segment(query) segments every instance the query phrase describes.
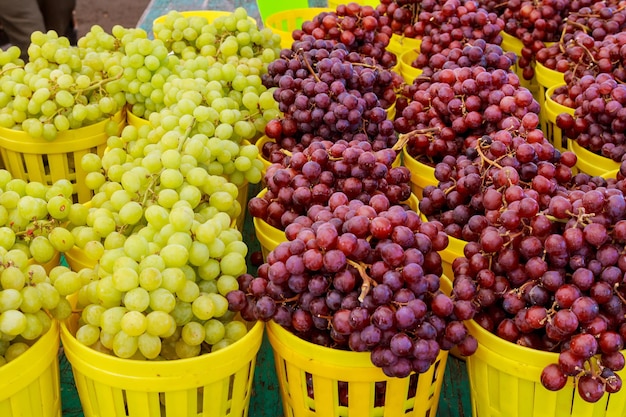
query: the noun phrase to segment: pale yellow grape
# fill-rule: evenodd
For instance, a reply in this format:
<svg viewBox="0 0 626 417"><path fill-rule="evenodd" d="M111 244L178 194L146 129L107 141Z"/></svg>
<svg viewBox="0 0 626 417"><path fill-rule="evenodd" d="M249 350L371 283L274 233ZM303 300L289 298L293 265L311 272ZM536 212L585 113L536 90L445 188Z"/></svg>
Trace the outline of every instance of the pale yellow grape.
<svg viewBox="0 0 626 417"><path fill-rule="evenodd" d="M73 248L75 244L75 239L71 232L67 229L63 227L54 227L50 232L48 236L48 240L54 249L59 252L66 252Z"/></svg>
<svg viewBox="0 0 626 417"><path fill-rule="evenodd" d="M16 238L15 233L10 227L4 226L0 228L0 247L4 248L9 249L14 245ZM1 199L1 194L0 197Z"/></svg>
<svg viewBox="0 0 626 417"><path fill-rule="evenodd" d="M124 307L118 305L107 309L101 313L100 318L100 327L102 331L110 334L114 334L118 333L121 329L121 320L128 310Z"/></svg>
<svg viewBox="0 0 626 417"><path fill-rule="evenodd" d="M178 357L182 359L195 357L199 355L201 350L201 345L196 345L192 346L187 344L181 339L176 342L175 346L175 350Z"/></svg>
<svg viewBox="0 0 626 417"><path fill-rule="evenodd" d="M187 232L178 231L180 232L176 232L169 237L167 241L167 245L177 244L183 246L189 251L193 242L193 237Z"/></svg>
<svg viewBox="0 0 626 417"><path fill-rule="evenodd" d="M218 238L214 239L207 245L211 254L212 258L221 258L224 254L225 246L223 242ZM221 264L220 267L221 269Z"/></svg>
<svg viewBox="0 0 626 417"><path fill-rule="evenodd" d="M89 346L93 345L100 340L100 327L89 324L85 324L78 329L75 336L78 342L84 345Z"/></svg>
<svg viewBox="0 0 626 417"><path fill-rule="evenodd" d="M26 329L19 335L24 339L29 340L34 340L38 338L42 335L44 331L44 327L38 316L34 314L30 313L24 313L27 321Z"/></svg>
<svg viewBox="0 0 626 417"><path fill-rule="evenodd" d="M115 355L121 358L129 358L133 356L137 352L138 346L138 341L136 336L131 336L127 334L123 331L119 331L113 338L113 345L112 345Z"/></svg>
<svg viewBox="0 0 626 417"><path fill-rule="evenodd" d="M176 231L187 232L191 229L191 226L194 220L194 212L192 208L183 206L178 206L170 210L169 217L169 221L173 226Z"/></svg>
<svg viewBox="0 0 626 417"><path fill-rule="evenodd" d="M82 320L86 323L95 326L100 326L102 322L101 319L102 314L108 309L100 305L96 304L89 304L84 307L81 316Z"/></svg>
<svg viewBox="0 0 626 417"><path fill-rule="evenodd" d="M216 293L208 293L207 296L212 302L214 309L213 313L215 318L219 318L225 315L228 311L228 302L226 298L220 294Z"/></svg>
<svg viewBox="0 0 626 417"><path fill-rule="evenodd" d="M7 362L10 362L16 359L23 354L29 349L29 345L25 343L21 342L17 342L10 345L7 349L5 353L4 357Z"/></svg>
<svg viewBox="0 0 626 417"><path fill-rule="evenodd" d="M191 246L189 249L189 263L195 266L200 266L204 264L210 256L209 250L206 244L203 243L196 240L192 242Z"/></svg>
<svg viewBox="0 0 626 417"><path fill-rule="evenodd" d="M77 272L69 270L60 275L54 282L54 287L59 293L62 297L72 294L76 292L81 288L82 284L81 280Z"/></svg>
<svg viewBox="0 0 626 417"><path fill-rule="evenodd" d="M29 246L29 250L35 262L42 263L46 263L52 259L55 256L56 252L55 248L46 236L37 236L32 239Z"/></svg>
<svg viewBox="0 0 626 417"><path fill-rule="evenodd" d="M108 333L101 330L100 335L100 343L106 348L110 350L112 349L113 345L113 340L115 336L116 332L115 334Z"/></svg>
<svg viewBox="0 0 626 417"><path fill-rule="evenodd" d="M18 310L12 309L0 313L0 332L10 336L16 336L20 334L26 330L27 324L27 320L25 314Z"/></svg>
<svg viewBox="0 0 626 417"><path fill-rule="evenodd" d="M206 332L204 326L200 323L192 321L184 325L181 332L181 337L184 342L189 345L199 345L205 340Z"/></svg>
<svg viewBox="0 0 626 417"><path fill-rule="evenodd" d="M236 341L242 338L247 334L248 330L245 324L240 321L236 320L225 324L225 339L228 339L232 341Z"/></svg>
<svg viewBox="0 0 626 417"><path fill-rule="evenodd" d="M124 251L122 246L117 248L110 249L106 249L100 260L99 265L103 271L111 273L113 272L114 263L119 257L124 256ZM107 247L105 239L105 248Z"/></svg>
<svg viewBox="0 0 626 417"><path fill-rule="evenodd" d="M35 313L40 310L43 306L43 295L39 288L35 286L25 286L21 291L22 298L22 302L20 305L20 310L24 313Z"/></svg>
<svg viewBox="0 0 626 417"><path fill-rule="evenodd" d="M112 282L115 289L121 292L129 291L139 286L139 276L136 270L129 267L122 267L115 270L112 275Z"/></svg>
<svg viewBox="0 0 626 417"><path fill-rule="evenodd" d="M20 291L24 286L26 282L26 278L24 274L19 267L13 266L7 266L0 274L0 285L2 285L2 288L6 290L8 289L12 289Z"/></svg>
<svg viewBox="0 0 626 417"><path fill-rule="evenodd" d="M200 320L206 320L211 319L214 315L215 310L215 306L209 294L202 294L192 302L192 310L194 315Z"/></svg>
<svg viewBox="0 0 626 417"><path fill-rule="evenodd" d="M174 319L178 327L183 326L193 320L194 317L191 306L191 303L185 302L177 299L175 308L169 313Z"/></svg>
<svg viewBox="0 0 626 417"><path fill-rule="evenodd" d="M29 278L29 282L31 285L46 282L50 282L48 277L47 272L43 266L43 265L32 263L27 266L24 272Z"/></svg>
<svg viewBox="0 0 626 417"><path fill-rule="evenodd" d="M19 290L13 289L4 289L0 291L0 313L10 310L17 310L22 302L22 294Z"/></svg>
<svg viewBox="0 0 626 417"><path fill-rule="evenodd" d="M215 259L209 259L206 263L198 267L198 274L202 279L207 281L214 280L220 275L220 269L219 262Z"/></svg>
<svg viewBox="0 0 626 417"><path fill-rule="evenodd" d="M166 208L156 204L153 204L145 209L144 215L149 224L150 224L156 228L159 229L164 226L169 222L169 214Z"/></svg>
<svg viewBox="0 0 626 417"><path fill-rule="evenodd" d="M149 242L144 237L137 234L131 234L125 241L123 246L125 253L135 261L140 261L141 259L149 254Z"/></svg>
<svg viewBox="0 0 626 417"><path fill-rule="evenodd" d="M179 268L186 264L189 258L189 252L184 246L176 244L171 244L165 246L161 249L160 254L168 268Z"/></svg>
<svg viewBox="0 0 626 417"><path fill-rule="evenodd" d="M171 292L164 288L158 288L150 292L150 309L157 311L162 311L166 313L170 312L174 309L176 305L176 301L175 297Z"/></svg>
<svg viewBox="0 0 626 417"><path fill-rule="evenodd" d="M155 310L150 312L146 315L147 325L146 332L151 335L156 336L163 336L171 332L171 328L176 326L175 322L171 315L167 313L162 311Z"/></svg>
<svg viewBox="0 0 626 417"><path fill-rule="evenodd" d="M85 254L87 258L94 261L98 261L103 255L105 250L104 246L102 242L93 240L86 243L83 249Z"/></svg>
<svg viewBox="0 0 626 417"><path fill-rule="evenodd" d="M216 280L207 280L203 279L198 283L201 292L209 294L212 293L217 293L217 289Z"/></svg>
<svg viewBox="0 0 626 417"><path fill-rule="evenodd" d="M113 283L113 278L109 275L97 281L97 297L100 303L104 306L108 308L116 306L119 306L122 298L122 292L116 289Z"/></svg>
<svg viewBox="0 0 626 417"><path fill-rule="evenodd" d="M152 291L160 287L162 282L162 277L161 270L155 267L143 267L139 274L139 283L141 287L147 291Z"/></svg>
<svg viewBox="0 0 626 417"><path fill-rule="evenodd" d="M190 280L186 280L183 288L176 292L176 296L182 301L190 303L194 301L200 294L200 290L198 286L195 282Z"/></svg>
<svg viewBox="0 0 626 417"><path fill-rule="evenodd" d="M103 245L106 251L110 251L114 249L119 249L123 252L123 245L126 240L126 236L121 233L116 231L107 235L104 240ZM107 253L109 252L104 252Z"/></svg>
<svg viewBox="0 0 626 417"><path fill-rule="evenodd" d="M59 303L61 298L58 292L53 285L48 282L42 282L36 284L35 288L37 288L42 295L42 307L49 310L55 308ZM3 302L1 300L3 293L10 290L5 290L0 293L0 311L2 311L2 306Z"/></svg>
<svg viewBox="0 0 626 417"><path fill-rule="evenodd" d="M72 313L72 307L69 301L65 298L60 298L59 302L55 308L49 311L52 316L53 317L58 320L64 320L68 318Z"/></svg>
<svg viewBox="0 0 626 417"><path fill-rule="evenodd" d="M173 189L169 189L161 189L158 194L158 204L163 207L167 209L172 207L179 199L177 191ZM1 199L1 194L0 197Z"/></svg>
<svg viewBox="0 0 626 417"><path fill-rule="evenodd" d="M120 324L121 330L130 336L138 336L142 334L146 331L148 323L145 315L138 311L132 311L132 310L125 313L121 319Z"/></svg>
<svg viewBox="0 0 626 417"><path fill-rule="evenodd" d="M220 267L223 273L226 275L238 276L246 272L247 268L246 262L244 256L237 252L230 252L223 256L220 262Z"/></svg>
<svg viewBox="0 0 626 417"><path fill-rule="evenodd" d="M158 357L161 352L162 343L160 337L148 333L144 333L138 337L137 341L138 349L145 358L150 359L154 359Z"/></svg>
<svg viewBox="0 0 626 417"><path fill-rule="evenodd" d="M133 289L129 291L124 295L123 302L126 308L132 311L136 311L141 312L145 311L149 307L150 301L150 295L148 291L143 288L139 287Z"/></svg>
<svg viewBox="0 0 626 417"><path fill-rule="evenodd" d="M165 289L172 293L175 293L182 290L185 287L187 279L184 273L180 267L168 267L161 272L162 281L161 284L161 288Z"/></svg>

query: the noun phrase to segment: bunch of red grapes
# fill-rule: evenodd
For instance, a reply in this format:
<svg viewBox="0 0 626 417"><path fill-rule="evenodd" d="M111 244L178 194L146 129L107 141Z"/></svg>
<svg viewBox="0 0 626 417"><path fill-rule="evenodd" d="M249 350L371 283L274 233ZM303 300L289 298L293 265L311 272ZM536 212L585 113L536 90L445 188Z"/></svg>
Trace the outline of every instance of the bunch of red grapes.
<svg viewBox="0 0 626 417"><path fill-rule="evenodd" d="M458 258L454 263L455 277L453 297L470 300L478 307L474 318L480 325L506 340L535 349L559 352L558 362L544 368L541 381L547 389L556 390L564 388L568 377L575 377L580 396L587 401L595 402L606 392L617 392L623 383L616 373L624 367L623 347L626 334L624 273L626 269L623 258L626 240L626 199L619 189L599 186L588 191L577 190L552 197L547 208L525 218L515 228L507 224L486 226L481 232L479 241L466 244L463 258ZM510 205L499 214L504 217L510 209Z"/></svg>
<svg viewBox="0 0 626 417"><path fill-rule="evenodd" d="M596 76L588 75L573 80L571 84L557 89L552 98L561 104L574 109L574 115L563 113L557 116L556 124L569 139L576 140L580 146L598 154L620 163L626 151L626 85L617 81L611 74L601 73Z"/></svg>
<svg viewBox="0 0 626 417"><path fill-rule="evenodd" d="M377 10L370 6L361 6L356 3L340 4L335 11L320 13L311 20L303 22L302 28L293 31L292 36L295 41L302 40L305 35L311 35L316 39L324 39L345 45L347 49L372 58L381 66L388 69L392 68L396 62L396 58L394 54L386 50L392 34L391 29Z"/></svg>
<svg viewBox="0 0 626 417"><path fill-rule="evenodd" d="M572 167L576 164L576 156L571 152L560 153L544 138L541 130L537 129L535 118L524 117L522 121L521 133L501 130L481 138L463 154L456 157L448 156L434 168L438 184L425 187L420 204L420 212L431 220L439 221L448 235L466 241L478 241L486 226L505 226L515 232L521 222L534 216L548 207L553 197L567 192L573 181ZM530 228L537 229L541 226L528 224ZM536 218L538 222L545 218Z"/></svg>
<svg viewBox="0 0 626 417"><path fill-rule="evenodd" d="M370 351L372 363L383 370L387 376L405 377L412 373L424 373L435 362L440 350L457 346L462 354L471 355L477 347L476 341L468 332L462 321L469 318L474 311L469 303L452 299L440 290L441 258L437 251L444 249L448 242L447 235L431 223L421 221L417 213L401 205L392 203L383 193L375 193L366 204L341 192L331 194L327 205L318 207L290 224L285 232L289 240L278 245L267 257L267 262L259 267L257 277L247 276L240 277L240 290L228 293L229 306L248 320L273 320L302 338L324 346L361 352Z"/></svg>
<svg viewBox="0 0 626 417"><path fill-rule="evenodd" d="M409 98L409 103L397 105L397 112L394 126L398 132L410 134L407 149L410 155L425 163L434 164L441 162L446 155L459 156L478 139L485 135L501 130L519 130L522 118L538 121L539 105L528 89L519 86L519 78L514 73L499 69L489 71L481 66L438 70L429 78L418 77L413 84L406 87L403 95ZM431 128L431 133L419 133Z"/></svg>
<svg viewBox="0 0 626 417"><path fill-rule="evenodd" d="M355 141L349 143L341 141L335 143L327 141L313 143L302 152L294 152L280 163L273 164L266 170L265 181L268 191L261 197L253 197L248 203L248 208L251 215L262 219L273 226L283 230L295 221L298 216L305 215L315 206L325 205L333 193L342 192L351 200L358 200L366 203L376 194L383 194L393 204L398 204L408 199L411 195L410 180L410 172L405 166L392 167L397 153L391 149L374 151L368 141Z"/></svg>
<svg viewBox="0 0 626 417"><path fill-rule="evenodd" d="M558 42L543 48L536 53L536 60L548 68L567 74L566 82L570 82L573 77L581 77L585 75L595 75L599 73L613 73L616 79L626 82L626 73L623 67L624 58L621 56L620 49L626 42L626 38L623 32L626 27L626 11L624 2L611 1L613 2L597 2L588 7L581 8L576 13L570 13L564 26L561 38Z"/></svg>
<svg viewBox="0 0 626 417"><path fill-rule="evenodd" d="M441 1L437 0L427 0L423 1L417 0L381 0L380 5L377 6L377 10L390 28L393 34L409 38L419 38L425 31L425 23L434 11L441 10L442 6ZM419 20L419 16L423 17Z"/></svg>
<svg viewBox="0 0 626 417"><path fill-rule="evenodd" d="M509 71L515 63L517 58L515 54L511 52L504 52L499 45L486 42L484 39L468 40L464 43L459 42L455 45L433 54L428 54L420 53L411 64L413 67L422 69L422 77L431 77L437 71L443 69L450 69L462 67L472 67L476 66L484 68L489 71L500 69Z"/></svg>

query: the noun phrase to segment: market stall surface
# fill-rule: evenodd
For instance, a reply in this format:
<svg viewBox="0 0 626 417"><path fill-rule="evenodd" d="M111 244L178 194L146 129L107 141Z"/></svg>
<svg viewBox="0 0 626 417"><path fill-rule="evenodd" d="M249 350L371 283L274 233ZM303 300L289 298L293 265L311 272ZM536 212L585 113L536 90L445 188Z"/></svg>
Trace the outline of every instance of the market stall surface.
<svg viewBox="0 0 626 417"><path fill-rule="evenodd" d="M274 369L274 362L269 342L265 338L258 357L249 414L250 417L282 417L283 413L278 385ZM471 407L467 375L464 362L452 357L448 361L443 384L437 417L471 417ZM172 10L233 10L238 7L244 7L250 15L260 22L259 10L255 1L237 0L178 0L174 1L162 0L151 0L143 12L136 25L151 33L152 22L158 17ZM71 367L61 351L60 358L63 417L84 417L73 379ZM244 241L249 243L251 252L260 250L251 220L248 215L244 228ZM326 7L326 0L308 0L311 7ZM260 186L250 186L248 196L254 196L260 191ZM88 29L83 21L78 20L82 34ZM100 12L108 19L115 14L109 15L105 12ZM109 20L110 25L118 24ZM106 30L107 25L102 25Z"/></svg>

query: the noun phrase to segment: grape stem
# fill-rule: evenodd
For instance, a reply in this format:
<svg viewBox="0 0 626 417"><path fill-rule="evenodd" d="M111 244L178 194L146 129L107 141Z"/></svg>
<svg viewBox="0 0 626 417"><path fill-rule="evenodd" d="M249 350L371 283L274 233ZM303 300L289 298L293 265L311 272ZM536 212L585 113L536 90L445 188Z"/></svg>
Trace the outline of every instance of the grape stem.
<svg viewBox="0 0 626 417"><path fill-rule="evenodd" d="M24 68L25 66L23 65L19 66L15 65L17 66L12 66L12 67L0 70L0 76L4 75L4 73L12 70L20 68Z"/></svg>
<svg viewBox="0 0 626 417"><path fill-rule="evenodd" d="M121 79L123 75L123 73L121 73L117 75L117 76L104 79L98 81L92 84L91 84L86 88L82 90L79 90L79 92L85 92L94 90L101 87L101 86L113 81Z"/></svg>
<svg viewBox="0 0 626 417"><path fill-rule="evenodd" d="M358 263L354 261L348 259L347 263L357 269L363 281L360 294L358 298L359 301L362 302L367 294L368 294L372 286L376 286L377 282L368 275L366 271L366 266L362 263Z"/></svg>
<svg viewBox="0 0 626 417"><path fill-rule="evenodd" d="M321 82L320 78L318 76L313 69L309 61L306 57L302 48L300 48L299 50L298 48L298 53L301 55L304 62L310 72L316 80L317 82Z"/></svg>
<svg viewBox="0 0 626 417"><path fill-rule="evenodd" d="M486 161L489 165L494 166L500 169L503 169L503 167L495 161L492 160L487 157L482 150L480 143L476 145L476 149L478 153L484 161Z"/></svg>
<svg viewBox="0 0 626 417"><path fill-rule="evenodd" d="M416 129L407 133L399 135L398 140L392 147L391 149L397 152L404 148L404 146L408 143L410 139L417 135L423 134L427 134L433 132L437 132L441 131L439 127L434 127L432 128Z"/></svg>

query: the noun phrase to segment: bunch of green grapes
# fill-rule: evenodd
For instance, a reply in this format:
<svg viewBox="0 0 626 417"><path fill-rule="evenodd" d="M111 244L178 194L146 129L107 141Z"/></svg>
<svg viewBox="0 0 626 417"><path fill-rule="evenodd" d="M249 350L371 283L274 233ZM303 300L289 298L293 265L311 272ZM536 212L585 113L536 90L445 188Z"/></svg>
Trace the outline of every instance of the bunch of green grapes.
<svg viewBox="0 0 626 417"><path fill-rule="evenodd" d="M267 28L259 29L254 20L250 19L245 9L240 7L229 14L217 16L210 21L207 17L200 15L186 16L177 11L171 11L164 17L163 21L156 22L153 27L155 38L163 40L171 51L184 59L192 57L197 54L208 57L215 57L222 61L231 56L239 56L248 58L261 55L266 62L270 62L279 56L280 48L280 37Z"/></svg>
<svg viewBox="0 0 626 417"><path fill-rule="evenodd" d="M88 207L73 205L77 209L69 214L70 227L76 243L95 264L94 269L84 269L78 272L93 278L79 290L78 307L82 312L77 338L81 343L123 358L170 359L190 357L224 347L243 336L248 331L244 324L234 320L225 297L227 293L238 288L237 276L246 272L246 256L248 249L232 220L241 209L236 200L238 188L222 176L211 174L198 163L209 159L206 135L193 134L193 118L164 117L163 122L176 121L160 136L149 133L157 131L146 125L139 128L131 125L124 128L120 137L109 138L110 148L102 157L89 153L83 157L82 166L88 172L86 181L96 192Z"/></svg>
<svg viewBox="0 0 626 417"><path fill-rule="evenodd" d="M52 319L66 319L72 311L66 296L77 292L90 278L58 264L58 254L73 247L74 241L71 233L66 227L72 204L72 183L63 179L50 186L36 182L26 182L20 179L14 179L8 171L0 169L0 366L16 358L49 330Z"/></svg>
<svg viewBox="0 0 626 417"><path fill-rule="evenodd" d="M0 71L0 127L24 131L31 137L54 140L60 132L78 128L105 120L122 109L127 101L120 80L123 75L123 68L120 64L123 53L118 50L83 50L79 47L71 46L67 38L58 36L53 30L46 33L34 32L31 36L31 43L28 49L29 62L22 66L14 66Z"/></svg>

